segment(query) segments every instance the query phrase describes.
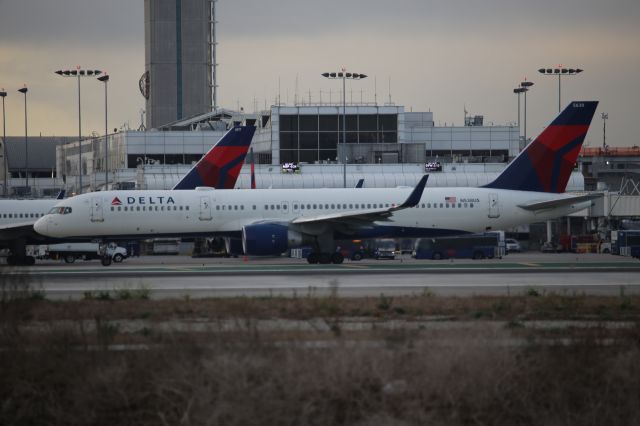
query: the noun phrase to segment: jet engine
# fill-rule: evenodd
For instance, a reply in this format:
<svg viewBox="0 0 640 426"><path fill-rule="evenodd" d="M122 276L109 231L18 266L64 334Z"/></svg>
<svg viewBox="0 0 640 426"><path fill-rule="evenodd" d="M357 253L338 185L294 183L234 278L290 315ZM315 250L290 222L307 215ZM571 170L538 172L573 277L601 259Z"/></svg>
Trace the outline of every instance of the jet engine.
<svg viewBox="0 0 640 426"><path fill-rule="evenodd" d="M242 246L245 254L258 256L277 255L284 253L288 248L294 248L313 243L313 237L294 230L289 229L287 225L276 223L259 223L242 227Z"/></svg>

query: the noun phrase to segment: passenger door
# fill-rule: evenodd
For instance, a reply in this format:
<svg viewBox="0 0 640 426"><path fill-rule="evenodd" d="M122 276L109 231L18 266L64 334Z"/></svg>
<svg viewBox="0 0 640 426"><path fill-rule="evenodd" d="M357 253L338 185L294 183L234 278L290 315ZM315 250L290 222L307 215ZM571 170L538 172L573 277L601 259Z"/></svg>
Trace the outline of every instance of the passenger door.
<svg viewBox="0 0 640 426"><path fill-rule="evenodd" d="M104 220L102 200L102 197L97 196L91 198L91 211L90 220L93 222L103 222Z"/></svg>
<svg viewBox="0 0 640 426"><path fill-rule="evenodd" d="M490 193L489 196L489 208L488 217L491 218L498 218L500 215L498 194L496 193Z"/></svg>
<svg viewBox="0 0 640 426"><path fill-rule="evenodd" d="M199 219L202 221L208 221L212 220L211 207L210 197L203 196L201 197L200 198L200 210Z"/></svg>

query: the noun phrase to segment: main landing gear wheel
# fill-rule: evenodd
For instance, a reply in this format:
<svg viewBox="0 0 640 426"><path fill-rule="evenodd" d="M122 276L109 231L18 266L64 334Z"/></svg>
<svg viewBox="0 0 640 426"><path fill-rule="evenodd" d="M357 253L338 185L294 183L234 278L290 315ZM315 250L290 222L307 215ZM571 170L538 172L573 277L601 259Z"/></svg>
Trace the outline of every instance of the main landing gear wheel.
<svg viewBox="0 0 640 426"><path fill-rule="evenodd" d="M344 259L343 254L337 253L310 253L307 257L307 262L310 264L339 264L343 263Z"/></svg>
<svg viewBox="0 0 640 426"><path fill-rule="evenodd" d="M8 265L17 266L31 266L35 264L35 258L32 256L25 256L9 255L7 258L7 263Z"/></svg>
<svg viewBox="0 0 640 426"><path fill-rule="evenodd" d="M103 256L101 259L101 264L106 267L111 265L112 259L111 257L107 255L108 256Z"/></svg>

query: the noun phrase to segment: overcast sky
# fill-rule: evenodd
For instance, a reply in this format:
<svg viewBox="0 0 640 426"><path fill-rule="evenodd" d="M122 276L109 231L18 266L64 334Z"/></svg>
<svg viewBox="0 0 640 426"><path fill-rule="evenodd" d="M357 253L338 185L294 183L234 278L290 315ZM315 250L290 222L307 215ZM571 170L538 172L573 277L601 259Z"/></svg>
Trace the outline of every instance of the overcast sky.
<svg viewBox="0 0 640 426"><path fill-rule="evenodd" d="M601 102L587 139L589 146L602 145L602 112L608 112L607 141L611 146L639 146L640 85L640 0L485 0L481 1L379 0L219 0L218 9L219 105L230 108L243 106L247 112L274 103L280 82L282 100L292 103L297 90L299 96L328 99L337 100L340 83L322 78L319 73L345 68L370 76L363 81L348 82L347 98L369 101L388 102L390 78L392 102L415 111L433 111L436 124L462 125L465 107L472 114L485 115L485 122L499 124L517 121L517 101L512 89L525 78L535 83L527 98L529 135L537 134L557 113L558 92L557 78L538 75L538 67L563 65L585 69L581 75L564 78L562 92L563 105L572 100L597 100ZM75 81L54 75L56 69L80 66L109 71L110 130L127 122L132 129L138 127L144 102L138 90L138 79L144 71L144 21L142 0L0 0L0 84L9 94L6 99L8 135L24 135L24 102L17 89L27 83L29 135L77 135L77 94ZM103 86L89 78L82 81L83 134L104 133Z"/></svg>

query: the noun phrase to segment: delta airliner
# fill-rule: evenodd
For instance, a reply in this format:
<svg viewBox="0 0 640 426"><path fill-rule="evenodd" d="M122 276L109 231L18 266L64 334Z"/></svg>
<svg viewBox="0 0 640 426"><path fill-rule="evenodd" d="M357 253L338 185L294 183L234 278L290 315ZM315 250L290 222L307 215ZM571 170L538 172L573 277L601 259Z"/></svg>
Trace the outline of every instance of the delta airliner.
<svg viewBox="0 0 640 426"><path fill-rule="evenodd" d="M563 216L588 207L595 195L573 195L563 194L597 106L595 100L571 103L538 137L521 152L493 182L483 187L431 188L425 190L428 174L414 188L378 189L270 189L215 191L203 187L187 191L112 191L81 195L59 203L54 211L36 222L35 229L40 234L56 238L81 238L105 241L124 239L169 236L177 237L218 235L241 239L245 255L277 255L293 247L310 246L314 249L307 259L310 263L342 263L343 257L335 251L335 240L343 238L420 237L446 236L504 229Z"/></svg>

